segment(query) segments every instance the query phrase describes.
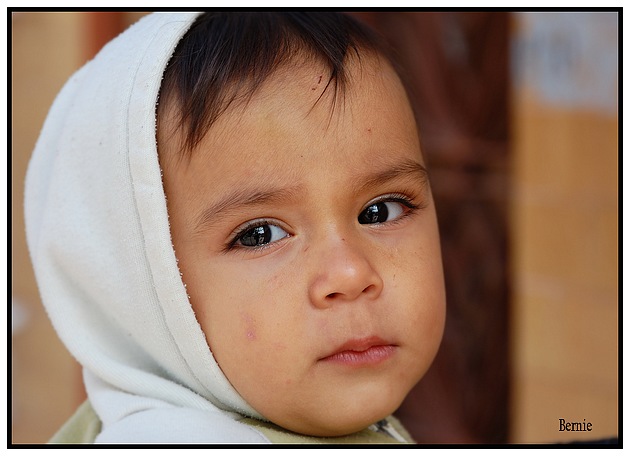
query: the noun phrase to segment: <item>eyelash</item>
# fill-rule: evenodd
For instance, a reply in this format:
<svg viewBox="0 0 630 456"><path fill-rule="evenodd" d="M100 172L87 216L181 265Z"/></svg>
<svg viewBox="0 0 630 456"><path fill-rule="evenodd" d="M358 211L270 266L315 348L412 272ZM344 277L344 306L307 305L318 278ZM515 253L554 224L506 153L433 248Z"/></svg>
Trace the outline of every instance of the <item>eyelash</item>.
<svg viewBox="0 0 630 456"><path fill-rule="evenodd" d="M365 205L361 212L362 213L369 207L379 203L392 202L398 203L406 207L408 210L394 220L376 224L379 225L383 225L384 223L391 224L397 223L408 216L413 214L417 211L424 208L425 204L418 204L414 203L412 198L400 193L393 194L387 194L379 197Z"/></svg>
<svg viewBox="0 0 630 456"><path fill-rule="evenodd" d="M409 216L424 208L426 204L420 204L414 203L412 198L400 193L383 195L371 201L362 208L359 215L365 211L371 206L381 203L391 202L400 204L408 209L395 219L390 221L375 223L371 224L377 226L397 224ZM229 242L225 245L224 252L228 252L237 249L242 249L254 252L260 252L274 245L277 241L269 242L260 246L241 246L237 244L242 237L250 231L256 228L269 225L279 227L278 221L267 219L257 219L246 224L235 233ZM289 233L287 237L291 237Z"/></svg>
<svg viewBox="0 0 630 456"><path fill-rule="evenodd" d="M255 251L259 251L263 250L267 248L273 244L272 242L265 244L261 246L252 247L242 246L237 245L237 242L249 231L259 227L263 227L269 225L278 226L278 222L273 220L267 219L258 219L247 223L241 228L239 228L235 235L232 238L226 245L224 251L227 252L239 248L247 250Z"/></svg>

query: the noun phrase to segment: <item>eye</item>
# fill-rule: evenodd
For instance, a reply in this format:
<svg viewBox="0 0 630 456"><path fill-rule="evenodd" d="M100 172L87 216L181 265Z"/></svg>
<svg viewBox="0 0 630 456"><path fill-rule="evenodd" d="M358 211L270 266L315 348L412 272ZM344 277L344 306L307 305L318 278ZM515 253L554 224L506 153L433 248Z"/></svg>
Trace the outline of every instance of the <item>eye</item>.
<svg viewBox="0 0 630 456"><path fill-rule="evenodd" d="M269 244L280 240L290 235L277 225L264 223L251 227L247 227L237 235L233 245L237 245L250 248L263 247Z"/></svg>
<svg viewBox="0 0 630 456"><path fill-rule="evenodd" d="M370 224L383 223L398 219L400 217L405 213L405 206L409 207L410 203L406 202L390 201L380 201L372 204L362 211L358 218L359 224Z"/></svg>

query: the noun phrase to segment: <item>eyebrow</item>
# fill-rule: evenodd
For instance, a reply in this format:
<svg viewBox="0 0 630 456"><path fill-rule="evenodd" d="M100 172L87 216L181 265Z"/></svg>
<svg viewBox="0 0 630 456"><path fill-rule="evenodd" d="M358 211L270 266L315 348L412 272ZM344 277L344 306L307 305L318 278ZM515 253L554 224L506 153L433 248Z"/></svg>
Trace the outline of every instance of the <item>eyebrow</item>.
<svg viewBox="0 0 630 456"><path fill-rule="evenodd" d="M365 176L361 179L357 179L358 184L356 191L360 193L379 186L391 180L406 178L417 180L424 186L428 184L428 173L426 167L414 160L409 159L393 165L390 165L383 170L375 173L371 173Z"/></svg>
<svg viewBox="0 0 630 456"><path fill-rule="evenodd" d="M214 225L218 219L217 215L223 215L240 211L244 208L265 204L279 204L296 200L304 187L300 185L281 187L264 190L249 188L239 188L229 193L218 201L202 211L195 221L195 232L202 232ZM387 182L398 179L413 179L424 185L428 184L428 173L425 167L417 161L411 160L406 160L399 163L387 166L385 169L358 177L354 179L358 184L353 187L355 195L380 186Z"/></svg>
<svg viewBox="0 0 630 456"><path fill-rule="evenodd" d="M226 214L239 211L243 208L264 204L268 204L273 203L278 204L295 199L303 186L291 186L289 187L281 187L265 190L242 188L237 189L227 195L214 204L202 211L197 218L195 225L195 232L200 232L212 226L217 219L217 214Z"/></svg>

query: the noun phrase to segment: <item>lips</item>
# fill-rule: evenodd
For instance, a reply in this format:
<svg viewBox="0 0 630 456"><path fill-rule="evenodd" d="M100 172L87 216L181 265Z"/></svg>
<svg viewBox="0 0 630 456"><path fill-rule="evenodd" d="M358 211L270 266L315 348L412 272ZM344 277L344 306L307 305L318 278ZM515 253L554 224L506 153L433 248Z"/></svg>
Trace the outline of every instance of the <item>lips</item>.
<svg viewBox="0 0 630 456"><path fill-rule="evenodd" d="M328 355L320 359L321 362L331 363L357 367L364 366L375 365L385 361L394 355L397 345L375 336L366 338L352 339L347 341L335 349Z"/></svg>

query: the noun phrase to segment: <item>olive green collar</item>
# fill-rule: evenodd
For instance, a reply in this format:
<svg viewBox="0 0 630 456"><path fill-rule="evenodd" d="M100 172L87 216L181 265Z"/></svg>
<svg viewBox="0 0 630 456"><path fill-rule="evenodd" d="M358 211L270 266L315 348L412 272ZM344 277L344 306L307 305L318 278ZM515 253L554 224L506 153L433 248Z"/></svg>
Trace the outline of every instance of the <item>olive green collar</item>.
<svg viewBox="0 0 630 456"><path fill-rule="evenodd" d="M338 437L316 437L294 433L269 422L265 422L249 418L244 418L239 421L252 427L260 432L274 444L328 444L335 445L358 444L391 444L414 443L414 441L398 420L391 416L376 424L356 433Z"/></svg>

